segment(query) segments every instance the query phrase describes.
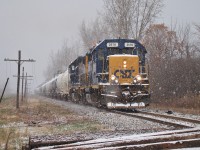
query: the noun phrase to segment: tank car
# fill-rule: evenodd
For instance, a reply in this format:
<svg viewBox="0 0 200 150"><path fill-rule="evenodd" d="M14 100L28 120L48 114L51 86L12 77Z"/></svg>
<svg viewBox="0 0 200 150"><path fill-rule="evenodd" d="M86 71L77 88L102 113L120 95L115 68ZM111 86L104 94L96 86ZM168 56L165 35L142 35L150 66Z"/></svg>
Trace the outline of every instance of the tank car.
<svg viewBox="0 0 200 150"><path fill-rule="evenodd" d="M84 56L80 56L69 65L69 94L73 101L80 102L88 103L99 107L101 106L105 106L110 109L128 109L139 108L147 106L149 102L150 95L148 73L148 66L145 60L145 55L147 52L144 46L136 40L130 39L106 39L100 43L92 49Z"/></svg>
<svg viewBox="0 0 200 150"><path fill-rule="evenodd" d="M56 85L55 89L56 97L63 100L67 100L68 98L69 92L68 81L69 83L68 78L69 78L68 75L68 70L67 70L63 73L58 75L57 79L56 80Z"/></svg>
<svg viewBox="0 0 200 150"><path fill-rule="evenodd" d="M56 84L57 76L54 78L53 78L50 80L44 83L44 84L39 87L38 88L39 93L44 96L49 97L55 97L56 93L55 88L56 90Z"/></svg>

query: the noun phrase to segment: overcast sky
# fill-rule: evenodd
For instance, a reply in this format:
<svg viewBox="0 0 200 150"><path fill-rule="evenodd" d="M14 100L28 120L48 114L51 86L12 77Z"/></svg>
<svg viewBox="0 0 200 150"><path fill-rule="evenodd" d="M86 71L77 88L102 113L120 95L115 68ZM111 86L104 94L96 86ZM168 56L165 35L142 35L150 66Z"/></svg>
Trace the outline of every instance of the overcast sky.
<svg viewBox="0 0 200 150"><path fill-rule="evenodd" d="M90 21L97 17L97 10L101 10L103 5L103 0L0 0L0 83L1 89L7 77L10 77L9 89L16 89L16 79L11 76L18 74L17 73L17 64L14 62L4 62L4 58L17 59L18 55L18 50L21 50L22 54L22 59L35 59L37 63L24 63L23 65L28 74L34 75L34 80L32 84L34 87L44 81L44 77L43 75L48 63L48 58L51 51L56 51L61 48L65 40L78 39L79 27L83 20ZM200 13L200 0L165 0L165 6L161 17L157 21L157 23L163 23L170 24L171 19L180 23L200 23L199 15Z"/></svg>

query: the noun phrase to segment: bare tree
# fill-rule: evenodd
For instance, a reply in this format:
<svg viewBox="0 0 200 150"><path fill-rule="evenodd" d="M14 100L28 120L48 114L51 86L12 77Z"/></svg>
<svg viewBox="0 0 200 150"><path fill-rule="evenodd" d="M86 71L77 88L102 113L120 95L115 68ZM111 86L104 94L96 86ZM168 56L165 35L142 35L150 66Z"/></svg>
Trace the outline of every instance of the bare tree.
<svg viewBox="0 0 200 150"><path fill-rule="evenodd" d="M151 25L149 29L147 31L145 36L144 41L145 46L148 50L150 69L150 76L151 86L154 93L153 95L164 97L167 95L172 94L172 92L170 93L169 89L173 92L173 85L175 85L171 83L174 81L170 79L172 71L171 69L173 65L173 60L176 56L177 46L177 37L175 32L168 29L168 27L163 24L157 24L155 25Z"/></svg>
<svg viewBox="0 0 200 150"><path fill-rule="evenodd" d="M105 11L104 16L104 21L107 25L113 37L130 38L141 40L144 35L145 31L148 27L160 13L162 9L163 5L163 0L104 0L104 7Z"/></svg>
<svg viewBox="0 0 200 150"><path fill-rule="evenodd" d="M102 18L100 16L96 18L94 22L93 20L91 23L86 24L84 20L81 25L79 31L80 29L80 36L82 40L83 44L83 46L85 49L87 51L94 46L100 41L101 41L107 37L109 36L107 35L109 35L106 27L104 23L103 22Z"/></svg>
<svg viewBox="0 0 200 150"><path fill-rule="evenodd" d="M92 44L92 33L91 28L87 27L87 24L86 26L85 21L83 21L80 27L80 35L83 43L83 47L87 49L91 48Z"/></svg>
<svg viewBox="0 0 200 150"><path fill-rule="evenodd" d="M198 52L200 52L200 24L196 24L194 25L196 30L195 35L196 33L197 37L196 43Z"/></svg>
<svg viewBox="0 0 200 150"><path fill-rule="evenodd" d="M49 56L49 60L47 68L44 74L46 78L46 80L50 79L56 75L60 73L65 71L69 65L81 52L79 50L78 44L75 43L70 46L68 45L67 41L65 41L61 49L56 52L54 52L52 51Z"/></svg>
<svg viewBox="0 0 200 150"><path fill-rule="evenodd" d="M197 69L200 64L199 58L197 54L196 46L191 37L190 25L182 26L173 31L163 24L158 24L154 25L151 25L149 29L147 30L146 35L144 39L144 43L149 52L150 66L150 80L154 98L165 98L180 97L188 94L189 93L197 93L200 89L200 82L199 77L200 71Z"/></svg>
<svg viewBox="0 0 200 150"><path fill-rule="evenodd" d="M200 37L200 24L195 24L195 27L197 32L196 32L198 36L199 39Z"/></svg>

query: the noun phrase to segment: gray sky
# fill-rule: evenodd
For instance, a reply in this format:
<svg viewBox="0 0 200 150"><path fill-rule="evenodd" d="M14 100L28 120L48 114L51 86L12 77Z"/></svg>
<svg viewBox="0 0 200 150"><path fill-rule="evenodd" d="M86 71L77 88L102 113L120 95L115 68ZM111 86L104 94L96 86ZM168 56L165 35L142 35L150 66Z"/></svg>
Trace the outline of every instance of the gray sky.
<svg viewBox="0 0 200 150"><path fill-rule="evenodd" d="M78 28L83 19L89 21L95 18L97 11L102 5L102 0L34 0L0 0L0 69L0 77L1 83L5 82L7 77L10 76L10 83L13 83L12 86L16 87L16 79L11 76L17 73L17 64L14 62L4 62L4 58L17 59L18 55L18 50L21 50L23 59L32 58L36 60L36 63L24 63L25 69L30 74L34 74L34 86L36 86L45 80L43 74L48 62L48 58L51 51L56 51L62 47L64 41L74 39L78 37L79 32Z"/></svg>
<svg viewBox="0 0 200 150"><path fill-rule="evenodd" d="M24 63L23 65L28 73L35 76L32 84L34 87L44 81L43 73L47 66L49 54L53 51L56 51L61 48L65 40L78 39L79 26L83 20L90 21L97 16L97 10L101 9L103 5L102 0L0 0L0 71L0 87L5 82L7 77L10 77L10 83L9 85L10 89L16 89L16 79L11 76L17 74L17 64L14 62L4 62L4 58L18 59L18 50L22 50L22 59L27 59L32 58L36 60L36 63ZM163 10L162 16L158 19L157 23L163 23L170 24L171 19L175 21L176 20L180 23L200 23L199 17L200 11L199 7L200 5L200 0L165 0L165 7Z"/></svg>
<svg viewBox="0 0 200 150"><path fill-rule="evenodd" d="M162 22L169 24L171 23L171 18L173 22L176 21L179 23L183 24L188 23L200 23L200 16L199 18L200 10L199 8L200 4L200 0L164 0L165 2L165 8L163 10L162 16L161 18Z"/></svg>

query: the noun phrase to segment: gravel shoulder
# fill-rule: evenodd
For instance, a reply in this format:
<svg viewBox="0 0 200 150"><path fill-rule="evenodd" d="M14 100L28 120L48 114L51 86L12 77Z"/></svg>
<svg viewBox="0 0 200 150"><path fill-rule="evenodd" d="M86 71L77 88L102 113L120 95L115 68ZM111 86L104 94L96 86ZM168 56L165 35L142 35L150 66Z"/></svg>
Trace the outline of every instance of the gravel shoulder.
<svg viewBox="0 0 200 150"><path fill-rule="evenodd" d="M94 137L94 136L97 138L106 137L110 138L111 137L121 136L128 135L146 133L158 132L159 131L172 130L175 128L170 126L169 126L149 121L121 115L113 113L103 110L93 107L92 106L76 104L68 101L60 101L48 98L40 97L38 98L42 100L56 105L57 105L61 106L81 116L84 116L98 122L99 123L106 127L107 130L93 133L87 133Z"/></svg>

